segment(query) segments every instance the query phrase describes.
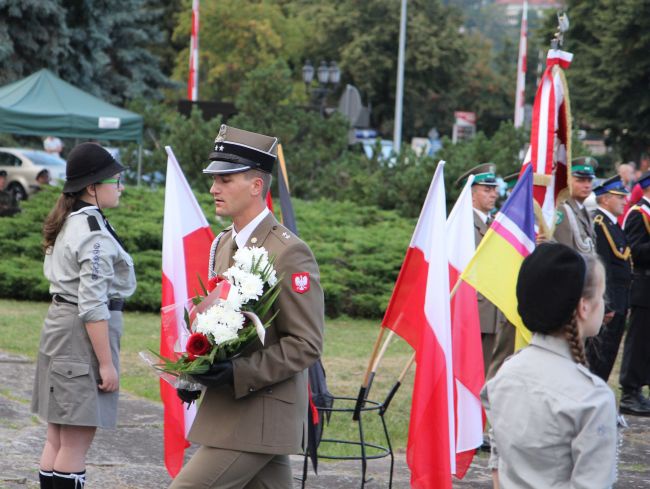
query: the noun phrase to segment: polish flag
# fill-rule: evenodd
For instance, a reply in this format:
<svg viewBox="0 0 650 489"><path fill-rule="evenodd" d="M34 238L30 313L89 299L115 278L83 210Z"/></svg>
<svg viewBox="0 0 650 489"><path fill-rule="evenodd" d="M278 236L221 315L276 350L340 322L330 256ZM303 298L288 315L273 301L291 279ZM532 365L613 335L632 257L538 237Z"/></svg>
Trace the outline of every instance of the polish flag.
<svg viewBox="0 0 650 489"><path fill-rule="evenodd" d="M175 358L178 351L183 351L189 335L184 322L184 311L189 299L201 290L199 275L204 284L208 283L207 272L210 247L214 236L202 211L170 147L166 146L168 156L165 193L162 258L162 305L160 355L169 358ZM160 385L161 398L164 406L164 459L166 467L171 477L175 477L182 467L185 449L189 446L186 437L195 415L194 404L187 410L178 398L174 388L169 384L161 380Z"/></svg>
<svg viewBox="0 0 650 489"><path fill-rule="evenodd" d="M199 0L193 0L192 7L192 15L191 34L190 47L189 66L188 89L188 100L193 101L198 101L198 75L199 53L198 42L199 44Z"/></svg>
<svg viewBox="0 0 650 489"><path fill-rule="evenodd" d="M451 489L451 474L455 472L455 432L453 394L453 372L448 253L446 247L446 206L443 174L444 162L440 161L438 165L398 278L382 324L404 338L416 351L417 366L413 391L407 451L407 462L411 470L411 487L417 489Z"/></svg>
<svg viewBox="0 0 650 489"><path fill-rule="evenodd" d="M456 477L463 478L470 465L476 450L483 443L483 414L480 398L480 392L485 380L481 339L480 323L476 290L467 283L461 280L451 301L452 340L456 433ZM458 281L462 272L473 256L475 251L474 230L471 191L474 176L470 176L447 221L446 232L450 285L452 289Z"/></svg>

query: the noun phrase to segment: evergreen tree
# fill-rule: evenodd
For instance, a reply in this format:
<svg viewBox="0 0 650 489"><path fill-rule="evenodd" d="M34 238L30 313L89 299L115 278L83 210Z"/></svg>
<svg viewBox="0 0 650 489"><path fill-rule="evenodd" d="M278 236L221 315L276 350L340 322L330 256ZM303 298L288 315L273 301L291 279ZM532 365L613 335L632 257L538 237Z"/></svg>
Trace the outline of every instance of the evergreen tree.
<svg viewBox="0 0 650 489"><path fill-rule="evenodd" d="M16 81L42 68L48 68L55 72L70 51L70 35L66 25L65 11L61 9L59 0L0 0L0 84Z"/></svg>
<svg viewBox="0 0 650 489"><path fill-rule="evenodd" d="M581 127L591 127L605 131L610 143L615 145L624 158L638 158L641 152L650 150L650 92L649 88L650 72L650 3L646 0L569 0L567 5L571 24L567 37L566 49L574 53L574 59L569 73L574 116Z"/></svg>
<svg viewBox="0 0 650 489"><path fill-rule="evenodd" d="M168 84L167 80L160 70L158 59L148 50L149 46L164 42L164 36L157 23L161 21L162 10L158 6L159 2L146 0L65 0L66 20L70 33L70 54L65 64L60 66L62 76L78 86L112 102L121 103L128 99L140 96L151 97L159 97L158 88Z"/></svg>

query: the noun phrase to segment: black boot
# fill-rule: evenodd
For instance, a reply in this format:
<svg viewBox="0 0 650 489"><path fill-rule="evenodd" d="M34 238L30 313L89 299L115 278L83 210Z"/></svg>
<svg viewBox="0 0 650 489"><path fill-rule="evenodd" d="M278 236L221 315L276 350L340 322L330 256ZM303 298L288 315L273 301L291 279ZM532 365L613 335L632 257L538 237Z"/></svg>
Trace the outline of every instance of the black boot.
<svg viewBox="0 0 650 489"><path fill-rule="evenodd" d="M55 470L53 478L53 489L83 489L85 485L85 477L86 471L68 473L70 472L61 472Z"/></svg>
<svg viewBox="0 0 650 489"><path fill-rule="evenodd" d="M53 471L45 471L39 468L39 473L40 489L53 489Z"/></svg>
<svg viewBox="0 0 650 489"><path fill-rule="evenodd" d="M642 394L640 389L624 389L619 404L619 413L637 416L650 417L650 403Z"/></svg>

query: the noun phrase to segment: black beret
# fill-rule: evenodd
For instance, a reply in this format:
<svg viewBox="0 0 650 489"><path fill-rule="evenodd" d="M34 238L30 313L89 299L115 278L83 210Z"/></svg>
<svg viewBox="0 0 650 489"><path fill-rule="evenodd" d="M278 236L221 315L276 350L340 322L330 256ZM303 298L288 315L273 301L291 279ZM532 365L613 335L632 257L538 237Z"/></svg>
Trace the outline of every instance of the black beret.
<svg viewBox="0 0 650 489"><path fill-rule="evenodd" d="M115 160L111 154L99 144L88 142L79 144L72 149L68 155L66 166L66 182L63 188L63 193L74 193L83 189L87 186L99 182L125 170L125 167Z"/></svg>
<svg viewBox="0 0 650 489"><path fill-rule="evenodd" d="M557 243L545 243L538 246L523 262L519 272L516 290L518 305L518 311L525 325L530 331L546 334L556 331L569 323L582 295L585 281L586 265L584 258L577 252L568 246Z"/></svg>

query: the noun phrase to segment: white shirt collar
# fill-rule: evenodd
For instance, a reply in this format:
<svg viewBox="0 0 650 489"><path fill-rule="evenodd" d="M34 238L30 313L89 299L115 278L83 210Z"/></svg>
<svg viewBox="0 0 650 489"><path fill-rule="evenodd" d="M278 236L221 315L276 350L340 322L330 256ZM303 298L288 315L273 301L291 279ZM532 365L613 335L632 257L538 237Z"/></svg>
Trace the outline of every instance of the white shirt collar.
<svg viewBox="0 0 650 489"><path fill-rule="evenodd" d="M237 243L237 248L244 248L250 237L250 236L257 227L266 216L270 213L269 209L266 206L258 215L241 230L238 233L233 226L232 231L232 236L233 240Z"/></svg>
<svg viewBox="0 0 650 489"><path fill-rule="evenodd" d="M617 224L617 218L609 211L600 206L598 206L598 210L599 210L609 218L612 222L612 223Z"/></svg>
<svg viewBox="0 0 650 489"><path fill-rule="evenodd" d="M472 210L474 210L485 225L487 223L488 215L485 213L475 208Z"/></svg>

